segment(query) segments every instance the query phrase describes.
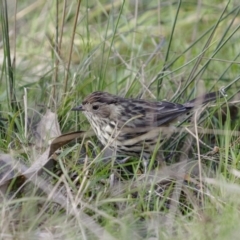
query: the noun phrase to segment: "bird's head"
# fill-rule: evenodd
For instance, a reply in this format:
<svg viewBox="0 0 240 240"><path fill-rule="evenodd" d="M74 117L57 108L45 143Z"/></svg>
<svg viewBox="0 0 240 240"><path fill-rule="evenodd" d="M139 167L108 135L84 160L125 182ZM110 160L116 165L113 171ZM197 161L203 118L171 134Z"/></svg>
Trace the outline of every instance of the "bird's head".
<svg viewBox="0 0 240 240"><path fill-rule="evenodd" d="M87 118L92 117L107 118L111 119L112 118L117 117L118 113L119 113L118 104L119 99L117 96L104 92L96 91L98 92L94 92L89 95L83 100L82 104L72 109L74 111L82 111Z"/></svg>

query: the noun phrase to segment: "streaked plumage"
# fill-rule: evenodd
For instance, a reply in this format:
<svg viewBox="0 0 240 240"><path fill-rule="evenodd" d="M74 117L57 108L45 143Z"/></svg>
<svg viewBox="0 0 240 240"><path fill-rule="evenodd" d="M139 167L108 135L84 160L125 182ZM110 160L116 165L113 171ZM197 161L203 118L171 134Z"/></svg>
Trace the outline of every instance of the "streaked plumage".
<svg viewBox="0 0 240 240"><path fill-rule="evenodd" d="M144 157L148 158L154 150L159 139L169 137L174 130L174 125L171 123L178 120L178 118L187 113L195 107L195 105L203 104L216 99L220 95L219 92L210 93L203 96L182 104L173 103L165 101L158 101L154 102L140 99L128 99L113 95L106 92L94 92L85 98L85 99L79 107L73 108L73 110L82 111L87 118L101 143L117 151L118 154L132 156L140 156L142 152Z"/></svg>

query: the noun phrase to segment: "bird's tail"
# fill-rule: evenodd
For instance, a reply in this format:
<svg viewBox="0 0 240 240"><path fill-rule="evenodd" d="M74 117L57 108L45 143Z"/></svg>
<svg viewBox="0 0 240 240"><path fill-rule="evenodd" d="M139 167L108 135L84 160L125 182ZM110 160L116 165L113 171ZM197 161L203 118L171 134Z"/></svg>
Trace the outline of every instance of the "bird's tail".
<svg viewBox="0 0 240 240"><path fill-rule="evenodd" d="M197 105L199 105L207 103L211 101L213 101L219 98L225 97L228 95L225 92L224 88L220 89L219 91L215 92L211 92L198 97L183 104L184 106L188 108L192 108L196 106Z"/></svg>

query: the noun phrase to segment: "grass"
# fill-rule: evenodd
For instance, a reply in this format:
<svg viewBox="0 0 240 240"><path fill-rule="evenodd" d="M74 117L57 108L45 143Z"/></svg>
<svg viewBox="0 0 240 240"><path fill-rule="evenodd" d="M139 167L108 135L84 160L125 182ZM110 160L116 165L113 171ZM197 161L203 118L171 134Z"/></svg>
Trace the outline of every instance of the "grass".
<svg viewBox="0 0 240 240"><path fill-rule="evenodd" d="M239 78L239 16L240 6L237 1L160 1L81 1L18 1L16 6L14 1L1 0L0 73L0 140L1 152L6 154L0 154L0 212L0 235L2 239L24 238L81 239L216 239L237 238L238 230L236 223L240 220L239 210L239 125L238 116L240 83ZM194 136L188 134L183 138L179 135L164 144L165 156L173 151L177 153L169 158L166 166L152 170L147 174L141 174L141 165L138 159L119 165L104 161L104 156L95 138L87 138L63 147L56 157L58 166L49 174L53 177L48 181L41 175L18 177L4 185L1 176L7 172L11 175L13 167L8 163L12 161L16 172L16 161L21 163L17 168L19 172L24 172L32 164L47 158L49 140L61 134L76 130L87 130L89 125L83 116L69 111L72 107L77 105L91 92L100 90L128 97L139 97L156 100L163 99L182 103L206 92L219 90L224 85L229 96L204 110L202 121L194 124L199 127L197 134L191 127L187 128ZM220 108L222 104L225 112L224 117ZM52 111L46 114L48 108Z"/></svg>

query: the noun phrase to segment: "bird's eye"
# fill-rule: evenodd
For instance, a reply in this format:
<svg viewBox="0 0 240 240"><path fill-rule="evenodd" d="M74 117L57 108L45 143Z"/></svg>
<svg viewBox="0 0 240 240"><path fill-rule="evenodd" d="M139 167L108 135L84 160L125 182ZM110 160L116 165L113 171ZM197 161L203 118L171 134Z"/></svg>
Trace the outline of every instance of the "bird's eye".
<svg viewBox="0 0 240 240"><path fill-rule="evenodd" d="M92 108L94 110L98 110L99 109L99 105L93 105Z"/></svg>

